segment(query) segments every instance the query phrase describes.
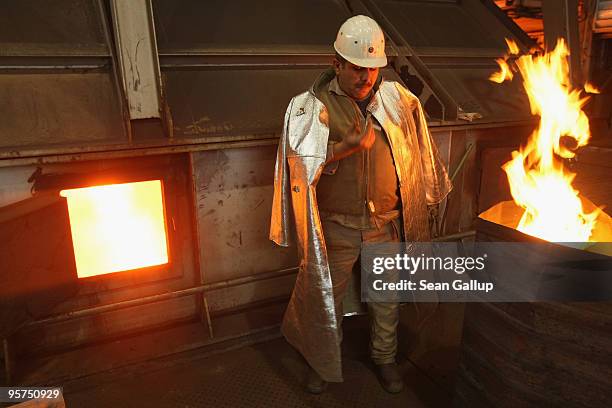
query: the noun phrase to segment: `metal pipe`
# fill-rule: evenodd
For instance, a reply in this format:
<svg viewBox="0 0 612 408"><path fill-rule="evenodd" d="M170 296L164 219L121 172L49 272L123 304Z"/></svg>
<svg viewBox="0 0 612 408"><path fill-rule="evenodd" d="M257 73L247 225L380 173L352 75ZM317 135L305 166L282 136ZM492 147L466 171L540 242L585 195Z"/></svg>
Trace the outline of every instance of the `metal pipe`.
<svg viewBox="0 0 612 408"><path fill-rule="evenodd" d="M0 71L7 71L14 70L19 71L30 70L34 71L39 70L51 70L55 71L78 70L78 71L85 70L99 70L107 68L107 64L84 64L80 65L16 65L0 65Z"/></svg>
<svg viewBox="0 0 612 408"><path fill-rule="evenodd" d="M88 316L100 314L106 312L137 306L191 295L206 291L210 291L217 290L284 276L294 273L298 270L298 266L274 271L212 283L165 293L104 305L63 313L46 318L30 322L24 325L24 327L29 327L60 322Z"/></svg>
<svg viewBox="0 0 612 408"><path fill-rule="evenodd" d="M466 149L459 163L453 173L451 177L451 182L453 182L458 174L459 172L462 168L469 154L473 148L475 144L470 143Z"/></svg>
<svg viewBox="0 0 612 408"><path fill-rule="evenodd" d="M211 339L214 338L214 333L212 325L212 321L207 299L204 293L203 294L203 309L206 319L209 331L209 335Z"/></svg>

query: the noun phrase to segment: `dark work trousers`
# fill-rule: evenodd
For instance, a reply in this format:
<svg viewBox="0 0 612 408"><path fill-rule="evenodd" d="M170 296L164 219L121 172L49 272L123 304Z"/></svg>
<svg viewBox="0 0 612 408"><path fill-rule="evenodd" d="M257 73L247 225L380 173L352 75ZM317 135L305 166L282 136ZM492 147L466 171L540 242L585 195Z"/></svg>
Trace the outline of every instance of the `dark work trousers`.
<svg viewBox="0 0 612 408"><path fill-rule="evenodd" d="M401 241L400 229L401 219L396 219L379 228L364 230L349 228L333 221L322 221L332 282L335 307L339 331L339 338L342 339L342 304L355 264L359 259L362 242L376 243ZM377 302L370 302L367 307L371 322L370 335L370 351L373 362L380 365L394 362L397 350L397 328L399 320L399 303Z"/></svg>

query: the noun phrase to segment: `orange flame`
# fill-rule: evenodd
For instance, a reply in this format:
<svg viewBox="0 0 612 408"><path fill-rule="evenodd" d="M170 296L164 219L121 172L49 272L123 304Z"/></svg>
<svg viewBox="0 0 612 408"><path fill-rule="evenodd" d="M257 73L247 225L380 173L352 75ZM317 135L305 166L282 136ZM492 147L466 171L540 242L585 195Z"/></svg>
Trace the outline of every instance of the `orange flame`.
<svg viewBox="0 0 612 408"><path fill-rule="evenodd" d="M505 38L506 43L508 47L509 53L512 55L518 55L519 53L519 48L516 42L511 39Z"/></svg>
<svg viewBox="0 0 612 408"><path fill-rule="evenodd" d="M506 59L495 59L501 70L490 75L489 80L497 83L501 83L506 80L510 80L514 77L512 73Z"/></svg>
<svg viewBox="0 0 612 408"><path fill-rule="evenodd" d="M586 82L584 86L584 89L586 93L595 94L600 94L601 92L600 90L590 83L588 82Z"/></svg>
<svg viewBox="0 0 612 408"><path fill-rule="evenodd" d="M67 199L78 278L80 278L168 263L168 256L162 194L161 180L148 181L63 190L59 194Z"/></svg>
<svg viewBox="0 0 612 408"><path fill-rule="evenodd" d="M503 58L495 59L501 70L492 74L488 79L497 83L501 83L507 80L513 80L513 74L507 62L508 60L508 54ZM518 45L513 40L506 38L505 40L507 44L510 55L518 55L519 51Z"/></svg>
<svg viewBox="0 0 612 408"><path fill-rule="evenodd" d="M517 229L524 233L554 242L584 242L590 239L600 209L585 214L578 192L571 186L575 175L565 170L561 158L571 158L575 155L574 151L561 144L561 138L567 136L573 139L576 148L586 145L590 136L588 118L582 109L588 98L581 98L580 90L572 90L569 85L569 68L567 60L569 53L564 41L559 40L554 50L541 56L524 55L519 57L516 64L523 78L523 84L528 96L532 114L540 116L539 128L531 135L526 146L513 153L512 160L502 165L509 179L511 193L516 204L525 209Z"/></svg>

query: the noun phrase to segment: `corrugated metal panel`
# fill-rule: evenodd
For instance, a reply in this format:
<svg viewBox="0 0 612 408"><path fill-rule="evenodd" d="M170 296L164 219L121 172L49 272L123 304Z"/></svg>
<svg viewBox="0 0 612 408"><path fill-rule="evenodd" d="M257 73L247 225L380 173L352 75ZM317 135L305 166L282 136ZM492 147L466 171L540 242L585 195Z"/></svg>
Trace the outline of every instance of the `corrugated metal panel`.
<svg viewBox="0 0 612 408"><path fill-rule="evenodd" d="M99 13L99 7L96 0L20 0L18 1L2 1L0 12L0 55L109 55L109 51L105 43L102 23Z"/></svg>
<svg viewBox="0 0 612 408"><path fill-rule="evenodd" d="M117 102L116 91L109 74L103 73L21 73L0 75L0 110L4 116L0 124L0 148L35 146L47 146L63 144L82 145L105 141L125 142L127 138L122 123L122 117Z"/></svg>
<svg viewBox="0 0 612 408"><path fill-rule="evenodd" d="M209 50L248 47L290 45L297 47L312 46L326 47L331 52L331 44L341 23L350 16L342 1L337 0L264 0L255 2L248 0L207 0L153 0L156 31L160 52L167 52L174 49L202 49Z"/></svg>

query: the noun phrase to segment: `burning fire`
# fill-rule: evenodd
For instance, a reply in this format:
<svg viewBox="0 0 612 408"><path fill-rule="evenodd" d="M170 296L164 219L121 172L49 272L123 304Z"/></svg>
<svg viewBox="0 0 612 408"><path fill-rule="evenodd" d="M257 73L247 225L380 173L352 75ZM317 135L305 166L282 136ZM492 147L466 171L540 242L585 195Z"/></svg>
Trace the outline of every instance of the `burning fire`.
<svg viewBox="0 0 612 408"><path fill-rule="evenodd" d="M593 94L599 94L600 92L600 90L588 82L586 82L584 88L585 92Z"/></svg>
<svg viewBox="0 0 612 408"><path fill-rule="evenodd" d="M63 190L59 194L67 199L78 278L80 278L168 263L168 257L161 180L148 181Z"/></svg>
<svg viewBox="0 0 612 408"><path fill-rule="evenodd" d="M581 91L572 89L569 84L568 50L563 40L559 40L554 50L541 56L523 55L517 58L516 65L523 79L523 84L529 99L532 114L540 116L540 122L537 130L530 136L527 145L512 153L512 160L502 166L507 175L512 196L516 204L523 208L524 212L516 229L527 234L554 242L584 242L590 239L600 210L585 212L579 193L571 186L575 175L564 169L562 159L575 157L574 149L586 145L590 136L588 119L582 108L588 99L581 97ZM495 75L494 79L512 79L511 71L506 58L499 63L501 71ZM570 149L560 142L563 136L573 139L574 146ZM509 41L510 52L516 54L518 50L515 44Z"/></svg>
<svg viewBox="0 0 612 408"><path fill-rule="evenodd" d="M493 73L489 78L492 82L501 83L506 80L510 80L513 78L513 74L507 62L508 60L508 56L503 57L505 58L495 59L500 68L500 72ZM510 55L516 55L519 53L519 49L516 43L509 39L505 39L507 44Z"/></svg>

